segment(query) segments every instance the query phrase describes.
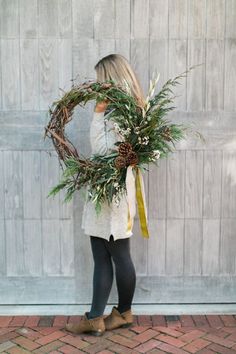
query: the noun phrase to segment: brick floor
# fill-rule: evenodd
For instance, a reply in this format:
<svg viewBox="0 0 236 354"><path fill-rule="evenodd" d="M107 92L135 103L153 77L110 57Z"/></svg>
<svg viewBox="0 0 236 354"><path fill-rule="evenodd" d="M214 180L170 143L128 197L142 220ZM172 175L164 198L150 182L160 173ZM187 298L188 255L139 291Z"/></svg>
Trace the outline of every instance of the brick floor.
<svg viewBox="0 0 236 354"><path fill-rule="evenodd" d="M64 328L66 322L74 323L78 322L82 316L61 316L0 316L0 353L16 354L31 353L52 353L50 354L62 353L113 354L111 353L132 354L146 353L159 354L165 353L182 354L186 353L211 354L236 354L236 315L183 315L177 316L151 315L134 315L134 324L129 328L121 328L111 331L106 331L102 337L95 337L89 334L74 335L66 331Z"/></svg>

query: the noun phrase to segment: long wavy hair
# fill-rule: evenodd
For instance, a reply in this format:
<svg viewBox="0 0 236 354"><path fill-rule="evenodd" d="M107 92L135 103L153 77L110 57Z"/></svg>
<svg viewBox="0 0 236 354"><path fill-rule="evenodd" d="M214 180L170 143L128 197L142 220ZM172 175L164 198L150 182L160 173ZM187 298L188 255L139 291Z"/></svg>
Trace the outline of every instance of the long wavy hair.
<svg viewBox="0 0 236 354"><path fill-rule="evenodd" d="M98 61L94 68L96 71L97 77L97 81L101 82L108 80L114 80L117 84L121 84L136 100L137 104L142 107L146 106L145 105L145 99L143 91L139 80L131 65L127 59L123 55L119 54L109 54Z"/></svg>

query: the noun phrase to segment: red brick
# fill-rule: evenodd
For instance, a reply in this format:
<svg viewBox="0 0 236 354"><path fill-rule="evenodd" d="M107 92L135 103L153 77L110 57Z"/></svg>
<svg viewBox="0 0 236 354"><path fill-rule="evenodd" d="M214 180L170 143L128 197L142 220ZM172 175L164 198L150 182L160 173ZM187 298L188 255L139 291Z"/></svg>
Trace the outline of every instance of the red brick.
<svg viewBox="0 0 236 354"><path fill-rule="evenodd" d="M14 316L12 320L9 325L12 327L17 326L15 327L24 326L25 321L27 320L27 316Z"/></svg>
<svg viewBox="0 0 236 354"><path fill-rule="evenodd" d="M163 333L169 334L169 335L174 337L178 337L182 335L182 332L181 332L177 330L162 326L156 326L154 327L153 328L153 329Z"/></svg>
<svg viewBox="0 0 236 354"><path fill-rule="evenodd" d="M129 348L133 348L138 345L139 345L139 342L134 341L136 340L131 340L127 338L120 336L122 335L117 335L116 334L112 335L109 339L113 341L114 342L118 343Z"/></svg>
<svg viewBox="0 0 236 354"><path fill-rule="evenodd" d="M16 347L11 348L7 350L8 353L13 354L25 354L30 353L30 352L22 348L16 346Z"/></svg>
<svg viewBox="0 0 236 354"><path fill-rule="evenodd" d="M210 349L216 353L227 354L233 354L232 349L229 349L224 347L217 344L212 344L207 348Z"/></svg>
<svg viewBox="0 0 236 354"><path fill-rule="evenodd" d="M206 315L206 317L211 327L214 327L219 328L223 326L224 326L224 325L219 315Z"/></svg>
<svg viewBox="0 0 236 354"><path fill-rule="evenodd" d="M13 318L12 316L0 316L0 327L8 327L9 324Z"/></svg>
<svg viewBox="0 0 236 354"><path fill-rule="evenodd" d="M22 336L19 336L12 340L13 342L30 351L31 351L39 347L41 345L39 344L38 344Z"/></svg>
<svg viewBox="0 0 236 354"><path fill-rule="evenodd" d="M115 344L111 346L109 344L109 350L113 352L111 353L126 354L132 354L139 353L139 352L133 349L129 349L129 348L123 346L116 343L117 344Z"/></svg>
<svg viewBox="0 0 236 354"><path fill-rule="evenodd" d="M58 330L54 327L32 327L32 329L37 331L41 334L44 335L48 335Z"/></svg>
<svg viewBox="0 0 236 354"><path fill-rule="evenodd" d="M35 350L34 349L34 353L39 354L44 353L48 353L52 351L54 351L64 345L65 344L58 340L54 341L44 346L42 346L39 348Z"/></svg>
<svg viewBox="0 0 236 354"><path fill-rule="evenodd" d="M224 346L230 348L235 344L234 342L223 338L221 338L215 335L209 334L205 336L204 335L204 339L208 340L210 341Z"/></svg>
<svg viewBox="0 0 236 354"><path fill-rule="evenodd" d="M36 340L36 342L42 345L48 344L49 343L66 335L64 332L60 331L54 331L54 332L50 334L40 338Z"/></svg>
<svg viewBox="0 0 236 354"><path fill-rule="evenodd" d="M147 327L139 326L135 326L131 328L130 329L130 330L135 332L136 333L141 333L147 330Z"/></svg>
<svg viewBox="0 0 236 354"><path fill-rule="evenodd" d="M40 332L35 331L30 328L26 328L25 327L17 329L16 328L16 332L21 335L25 337L30 339L34 339L34 340L39 338L42 337L42 334L38 333Z"/></svg>
<svg viewBox="0 0 236 354"><path fill-rule="evenodd" d="M188 315L180 315L179 318L180 318L181 326L195 327L195 324L192 318L192 316Z"/></svg>
<svg viewBox="0 0 236 354"><path fill-rule="evenodd" d="M209 324L205 315L193 315L192 318L194 322L197 327L209 327Z"/></svg>
<svg viewBox="0 0 236 354"><path fill-rule="evenodd" d="M18 334L12 331L13 332L9 332L4 334L0 336L0 343L2 343L8 340L15 338L19 336Z"/></svg>
<svg viewBox="0 0 236 354"><path fill-rule="evenodd" d="M65 346L60 347L60 352L67 354L82 354L85 353L76 348L72 346L68 345L63 345Z"/></svg>
<svg viewBox="0 0 236 354"><path fill-rule="evenodd" d="M233 315L220 315L220 317L225 326L229 327L232 326L236 327L236 320Z"/></svg>
<svg viewBox="0 0 236 354"><path fill-rule="evenodd" d="M195 353L199 351L199 350L204 348L210 344L211 344L210 342L200 338L197 339L188 344L181 349L183 349L191 353Z"/></svg>
<svg viewBox="0 0 236 354"><path fill-rule="evenodd" d="M82 318L82 316L76 315L72 316L70 316L68 322L69 323L79 323L81 318Z"/></svg>
<svg viewBox="0 0 236 354"><path fill-rule="evenodd" d="M53 321L53 326L64 327L67 322L68 322L69 316L55 316L54 323Z"/></svg>
<svg viewBox="0 0 236 354"><path fill-rule="evenodd" d="M80 336L77 336L67 335L62 338L60 338L61 341L74 346L75 347L82 349L83 348L88 346L90 344L86 342L81 339Z"/></svg>
<svg viewBox="0 0 236 354"><path fill-rule="evenodd" d="M151 316L152 320L152 325L155 326L166 326L166 323L165 316L161 315L153 315Z"/></svg>
<svg viewBox="0 0 236 354"><path fill-rule="evenodd" d="M111 342L104 338L101 338L101 336L97 342L87 347L83 348L83 351L87 353L93 354L108 348L111 344Z"/></svg>
<svg viewBox="0 0 236 354"><path fill-rule="evenodd" d="M138 324L141 326L150 326L151 328L152 324L152 320L150 315L138 315Z"/></svg>
<svg viewBox="0 0 236 354"><path fill-rule="evenodd" d="M109 350L103 350L97 353L98 354L115 354Z"/></svg>
<svg viewBox="0 0 236 354"><path fill-rule="evenodd" d="M27 327L36 327L38 325L40 318L40 316L29 316L26 320L24 326Z"/></svg>
<svg viewBox="0 0 236 354"><path fill-rule="evenodd" d="M175 347L169 344L165 343L160 343L159 345L158 343L158 348L163 349L161 350L165 351L169 353L176 354L188 354L188 352L182 349L178 348Z"/></svg>
<svg viewBox="0 0 236 354"><path fill-rule="evenodd" d="M133 337L134 340L139 342L141 343L145 342L149 340L158 334L159 332L152 329L147 329L146 331L139 334Z"/></svg>
<svg viewBox="0 0 236 354"><path fill-rule="evenodd" d="M177 347L181 347L185 345L186 343L181 341L181 340L174 338L171 336L163 334L161 334L156 337L159 341L162 341Z"/></svg>
<svg viewBox="0 0 236 354"><path fill-rule="evenodd" d="M189 342L204 335L205 333L204 331L198 330L196 329L181 336L181 341L188 342Z"/></svg>
<svg viewBox="0 0 236 354"><path fill-rule="evenodd" d="M162 344L158 340L152 339L148 341L142 344L141 344L135 348L135 350L141 353L146 353L150 351L151 349L156 348L158 344Z"/></svg>

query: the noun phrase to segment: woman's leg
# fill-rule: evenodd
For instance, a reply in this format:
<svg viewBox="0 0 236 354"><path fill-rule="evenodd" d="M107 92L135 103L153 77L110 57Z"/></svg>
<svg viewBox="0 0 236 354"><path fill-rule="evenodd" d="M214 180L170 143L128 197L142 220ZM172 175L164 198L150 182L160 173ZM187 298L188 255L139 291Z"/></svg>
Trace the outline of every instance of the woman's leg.
<svg viewBox="0 0 236 354"><path fill-rule="evenodd" d="M103 315L111 289L113 280L113 268L112 264L111 257L105 245L108 241L102 238L94 236L90 236L90 240L93 256L94 262L93 285L93 293L92 304L90 312L87 314L88 318L93 318Z"/></svg>
<svg viewBox="0 0 236 354"><path fill-rule="evenodd" d="M120 313L130 310L134 294L136 283L136 273L135 268L133 262L131 258L130 249L130 238L120 239L114 240L111 234L110 241L106 243L106 244L113 259L115 266L116 279L118 294L118 310Z"/></svg>

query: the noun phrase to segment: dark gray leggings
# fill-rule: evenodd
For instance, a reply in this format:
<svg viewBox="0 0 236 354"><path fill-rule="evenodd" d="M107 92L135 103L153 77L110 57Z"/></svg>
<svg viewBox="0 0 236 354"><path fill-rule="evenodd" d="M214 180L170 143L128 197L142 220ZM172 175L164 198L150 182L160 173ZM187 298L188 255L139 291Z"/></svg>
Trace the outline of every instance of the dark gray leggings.
<svg viewBox="0 0 236 354"><path fill-rule="evenodd" d="M118 311L123 312L131 308L131 305L135 289L136 281L136 274L135 269L130 252L130 238L118 239L114 242L113 235L110 235L110 241L96 236L90 236L91 245L94 262L93 285L93 295L91 309L87 314L89 318L94 318L103 314L109 297L113 281L113 272L112 259L115 266L116 283L118 292Z"/></svg>

